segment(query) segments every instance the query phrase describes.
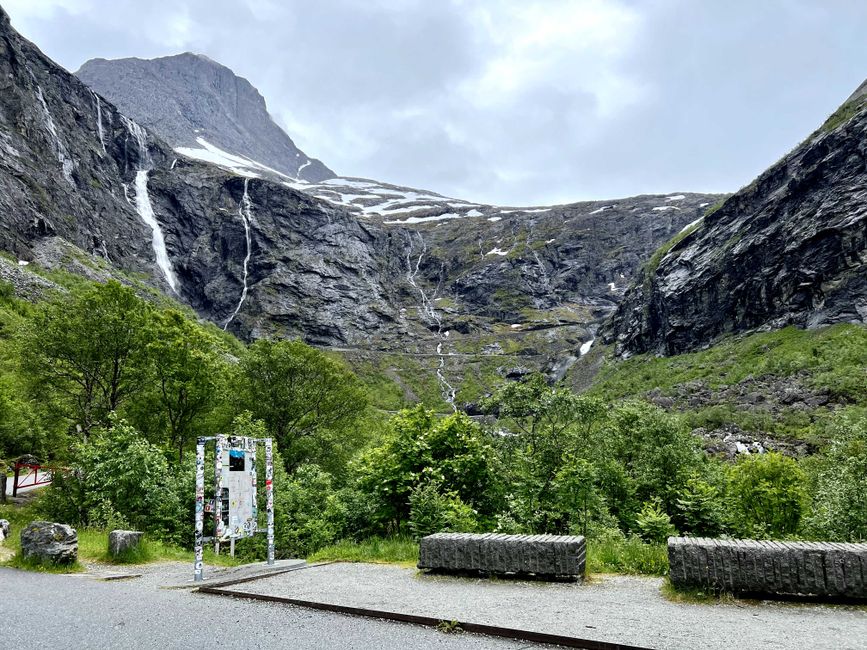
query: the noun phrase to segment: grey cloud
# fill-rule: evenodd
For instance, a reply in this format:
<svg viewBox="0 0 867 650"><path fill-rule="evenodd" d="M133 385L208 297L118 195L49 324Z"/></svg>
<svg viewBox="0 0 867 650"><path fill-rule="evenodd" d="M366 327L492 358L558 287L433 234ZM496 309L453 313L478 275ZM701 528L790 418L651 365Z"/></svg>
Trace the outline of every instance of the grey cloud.
<svg viewBox="0 0 867 650"><path fill-rule="evenodd" d="M18 0L6 6L16 27L70 70L92 57L157 56L188 50L204 53L248 78L263 93L273 114L302 148L339 172L420 187L463 198L507 204L540 204L668 191L730 191L738 188L802 139L864 79L867 42L863 38L867 4L839 0L818 3L807 0L734 1L723 3L664 0L595 3L588 0L508 1L334 0L327 2L169 0L52 0L53 13ZM592 26L608 17L620 21L613 35Z"/></svg>

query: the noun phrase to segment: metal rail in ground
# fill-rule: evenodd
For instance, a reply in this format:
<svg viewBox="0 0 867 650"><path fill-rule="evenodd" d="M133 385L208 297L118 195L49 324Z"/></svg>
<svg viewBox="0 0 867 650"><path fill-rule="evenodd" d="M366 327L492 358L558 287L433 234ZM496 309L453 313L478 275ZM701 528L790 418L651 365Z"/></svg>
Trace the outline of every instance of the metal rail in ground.
<svg viewBox="0 0 867 650"><path fill-rule="evenodd" d="M232 590L227 588L237 584L246 583L284 573L323 566L332 562L324 563L291 568L267 575L249 577L213 585L199 587L198 592L208 594L279 603L353 616L393 621L435 628L455 624L450 620L424 616L349 606ZM528 642L589 650L651 650L644 647L518 629L461 621L456 622L461 631L496 637L505 638Z"/></svg>

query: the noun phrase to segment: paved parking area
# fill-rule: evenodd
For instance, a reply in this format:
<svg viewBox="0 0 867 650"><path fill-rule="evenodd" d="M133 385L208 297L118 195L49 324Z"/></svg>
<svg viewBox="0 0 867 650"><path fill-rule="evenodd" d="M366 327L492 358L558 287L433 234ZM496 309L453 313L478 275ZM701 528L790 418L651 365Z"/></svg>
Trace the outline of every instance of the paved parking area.
<svg viewBox="0 0 867 650"><path fill-rule="evenodd" d="M867 649L867 606L823 605L768 601L738 601L731 603L699 604L672 603L660 594L662 579L619 576L601 577L588 584L491 580L424 574L415 570L385 565L336 563L287 573L233 586L231 590L348 606L521 629L653 648L679 650L699 648L777 648L784 650L799 648Z"/></svg>

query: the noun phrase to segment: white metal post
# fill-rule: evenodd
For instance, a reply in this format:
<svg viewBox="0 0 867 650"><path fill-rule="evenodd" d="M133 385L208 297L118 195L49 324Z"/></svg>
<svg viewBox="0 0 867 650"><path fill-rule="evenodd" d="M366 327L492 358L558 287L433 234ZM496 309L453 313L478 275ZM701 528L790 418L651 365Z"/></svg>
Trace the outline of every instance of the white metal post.
<svg viewBox="0 0 867 650"><path fill-rule="evenodd" d="M267 565L274 565L274 524L273 501L273 442L271 438L265 438L265 475L267 526Z"/></svg>
<svg viewBox="0 0 867 650"><path fill-rule="evenodd" d="M215 452L215 488L214 505L215 535L215 553L219 555L220 541L224 531L222 512L222 487L223 469L222 465L223 449L226 443L225 436L219 435L216 437Z"/></svg>
<svg viewBox="0 0 867 650"><path fill-rule="evenodd" d="M204 475L205 453L205 442L204 438L199 438L197 442L196 453L196 463L195 524L194 547L195 552L194 569L194 581L199 582L203 580L203 544L204 522Z"/></svg>

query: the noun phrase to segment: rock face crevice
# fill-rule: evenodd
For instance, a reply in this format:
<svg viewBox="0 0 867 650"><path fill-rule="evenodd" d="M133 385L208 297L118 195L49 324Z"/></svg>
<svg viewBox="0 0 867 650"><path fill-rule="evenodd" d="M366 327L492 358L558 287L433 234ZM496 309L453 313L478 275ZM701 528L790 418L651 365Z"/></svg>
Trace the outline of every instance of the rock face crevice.
<svg viewBox="0 0 867 650"><path fill-rule="evenodd" d="M608 328L608 340L615 340L621 354L648 352L675 354L705 346L727 333L777 328L789 325L812 328L842 322L867 323L867 107L862 106L851 119L831 130L820 130L747 187L732 196L695 231L674 245L658 264L630 289Z"/></svg>

